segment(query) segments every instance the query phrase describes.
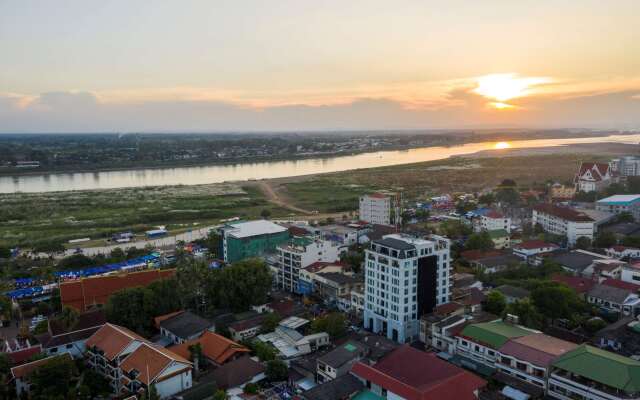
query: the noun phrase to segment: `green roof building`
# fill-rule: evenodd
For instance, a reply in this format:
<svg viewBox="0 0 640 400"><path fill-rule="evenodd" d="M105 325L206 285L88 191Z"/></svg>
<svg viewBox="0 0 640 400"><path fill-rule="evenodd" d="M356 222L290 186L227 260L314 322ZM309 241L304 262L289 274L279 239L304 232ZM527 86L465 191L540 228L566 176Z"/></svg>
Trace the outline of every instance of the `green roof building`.
<svg viewBox="0 0 640 400"><path fill-rule="evenodd" d="M501 320L495 321L468 325L461 331L460 335L462 339L466 339L480 345L494 349L498 349L504 345L509 339L516 338L532 334L538 332L514 324L505 322Z"/></svg>
<svg viewBox="0 0 640 400"><path fill-rule="evenodd" d="M222 241L224 261L230 263L242 260L247 258L258 257L270 252L274 252L277 246L288 241L290 236L288 229L282 226L266 220L255 220L257 221L237 222L228 224L220 229L223 240Z"/></svg>
<svg viewBox="0 0 640 400"><path fill-rule="evenodd" d="M549 395L561 399L640 399L640 362L627 357L622 356L588 345L581 345L557 358L553 363L549 383Z"/></svg>

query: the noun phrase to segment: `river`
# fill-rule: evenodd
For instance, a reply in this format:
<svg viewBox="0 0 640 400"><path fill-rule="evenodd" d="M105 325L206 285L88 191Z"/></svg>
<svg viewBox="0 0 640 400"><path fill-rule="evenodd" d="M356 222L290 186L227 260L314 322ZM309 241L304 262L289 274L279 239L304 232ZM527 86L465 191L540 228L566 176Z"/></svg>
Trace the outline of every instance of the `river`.
<svg viewBox="0 0 640 400"><path fill-rule="evenodd" d="M362 168L371 168L445 159L450 157L503 148L529 148L550 147L586 143L623 143L636 144L640 142L640 134L595 137L552 139L520 140L505 143L487 142L471 143L448 147L428 147L405 150L383 151L340 156L283 161L248 162L226 165L120 170L114 171L65 173L0 177L0 193L69 191L169 185L193 185L257 179L276 178L343 171Z"/></svg>

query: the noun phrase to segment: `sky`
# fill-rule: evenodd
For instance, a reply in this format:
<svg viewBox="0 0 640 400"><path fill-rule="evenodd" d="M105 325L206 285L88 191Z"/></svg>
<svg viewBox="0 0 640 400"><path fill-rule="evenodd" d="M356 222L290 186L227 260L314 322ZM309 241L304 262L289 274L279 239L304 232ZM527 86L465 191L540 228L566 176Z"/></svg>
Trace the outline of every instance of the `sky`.
<svg viewBox="0 0 640 400"><path fill-rule="evenodd" d="M481 0L414 1L254 0L98 0L0 0L0 132L174 132L368 130L374 129L561 128L640 129L640 0Z"/></svg>

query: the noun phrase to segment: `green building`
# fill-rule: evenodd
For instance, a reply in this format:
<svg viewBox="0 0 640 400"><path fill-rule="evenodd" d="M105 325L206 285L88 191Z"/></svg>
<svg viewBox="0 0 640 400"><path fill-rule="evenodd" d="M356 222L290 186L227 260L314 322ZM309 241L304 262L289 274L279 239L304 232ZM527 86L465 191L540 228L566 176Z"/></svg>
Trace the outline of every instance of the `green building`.
<svg viewBox="0 0 640 400"><path fill-rule="evenodd" d="M257 221L240 222L230 223L221 228L223 253L225 262L231 263L248 258L261 256L266 253L275 251L277 246L288 241L290 236L287 228L266 220L255 220Z"/></svg>

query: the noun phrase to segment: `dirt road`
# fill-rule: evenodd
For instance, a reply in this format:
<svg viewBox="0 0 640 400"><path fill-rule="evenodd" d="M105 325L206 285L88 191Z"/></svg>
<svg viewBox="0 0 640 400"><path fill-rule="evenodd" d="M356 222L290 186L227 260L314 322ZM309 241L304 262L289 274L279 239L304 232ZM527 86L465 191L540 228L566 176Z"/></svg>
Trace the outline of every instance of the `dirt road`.
<svg viewBox="0 0 640 400"><path fill-rule="evenodd" d="M307 215L313 215L313 211L306 210L296 206L280 198L274 189L269 181L264 181L264 180L257 183L257 185L263 193L268 201L279 206L290 210L299 213Z"/></svg>

